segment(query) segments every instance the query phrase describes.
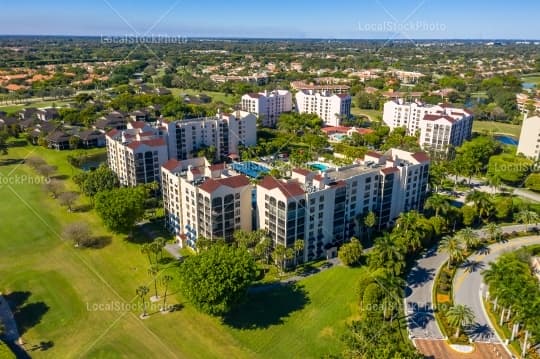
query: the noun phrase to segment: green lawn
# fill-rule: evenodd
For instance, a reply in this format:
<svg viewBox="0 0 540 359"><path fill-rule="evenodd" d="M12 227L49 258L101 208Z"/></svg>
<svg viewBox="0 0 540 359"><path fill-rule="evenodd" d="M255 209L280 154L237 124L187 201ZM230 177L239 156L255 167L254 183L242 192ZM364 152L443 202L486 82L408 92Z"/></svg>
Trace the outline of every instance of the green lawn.
<svg viewBox="0 0 540 359"><path fill-rule="evenodd" d="M34 102L32 102L28 104L10 105L6 106L0 106L0 110L5 112L10 113L16 112L21 110L24 108L32 107L36 108L51 107L55 106L56 107L61 107L65 106L72 101L65 101L59 100L57 101Z"/></svg>
<svg viewBox="0 0 540 359"><path fill-rule="evenodd" d="M474 121L473 126L473 132L481 133L485 131L489 133L500 134L508 134L517 137L519 137L521 129L521 126L512 124L490 121Z"/></svg>
<svg viewBox="0 0 540 359"><path fill-rule="evenodd" d="M376 110L365 109L361 109L355 106L351 108L351 114L357 116L362 115L366 115L374 121L381 121L382 119L382 111Z"/></svg>
<svg viewBox="0 0 540 359"><path fill-rule="evenodd" d="M538 86L540 86L540 74L529 74L531 75L521 77L521 79L523 82L534 83Z"/></svg>
<svg viewBox="0 0 540 359"><path fill-rule="evenodd" d="M234 95L228 95L222 92L204 91L189 89L185 89L171 88L173 95L178 96L185 94L192 96L200 95L198 94L203 93L212 98L212 103L221 102L230 105L235 105L236 103L235 99L236 99Z"/></svg>
<svg viewBox="0 0 540 359"><path fill-rule="evenodd" d="M0 218L3 218L0 233L0 289L17 306L16 315L28 347L43 342L51 342L51 349L30 353L35 358L123 358L127 357L194 358L260 358L291 357L316 358L325 353L340 351L339 335L347 319L355 315L356 283L361 270L341 268L332 269L303 281L301 293L283 289L258 295L224 323L215 318L199 313L182 299L178 292L178 284L174 283L169 301L186 305L183 309L166 315L154 314L146 322L138 319L140 309L118 310L111 306L137 303L134 292L137 286L150 283L146 259L140 253L140 244L128 242L123 236L111 234L104 229L99 218L92 212L70 213L44 194L40 184L20 183L7 184L5 177L23 179L37 177L26 165L8 164L2 160L23 158L33 151L59 167L59 174L68 178L76 172L64 161L69 152L60 152L34 147L11 148L8 156L0 156L0 173L4 179L0 186ZM84 221L90 225L95 235L108 239L111 243L100 249L77 249L61 238L62 226L73 221ZM177 269L172 267L167 271L174 275ZM69 187L74 188L70 180L66 180ZM254 319L253 325L246 327Z"/></svg>

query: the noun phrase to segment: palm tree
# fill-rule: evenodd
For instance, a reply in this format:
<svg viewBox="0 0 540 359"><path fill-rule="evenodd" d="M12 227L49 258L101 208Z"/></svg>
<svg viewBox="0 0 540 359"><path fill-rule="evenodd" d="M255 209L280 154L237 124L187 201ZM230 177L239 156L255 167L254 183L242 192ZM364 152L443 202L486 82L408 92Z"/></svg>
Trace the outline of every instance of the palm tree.
<svg viewBox="0 0 540 359"><path fill-rule="evenodd" d="M157 265L152 265L148 270L149 275L151 275L153 279L154 283L155 294L154 298L156 299L159 298L157 290L157 276L159 272L159 269Z"/></svg>
<svg viewBox="0 0 540 359"><path fill-rule="evenodd" d="M419 219L419 214L418 212L413 210L414 211L405 212L401 213L398 218L396 222L397 227L401 230L402 230L406 235L409 230L414 230Z"/></svg>
<svg viewBox="0 0 540 359"><path fill-rule="evenodd" d="M161 280L162 283L164 287L163 301L163 305L162 308L165 312L166 308L166 304L167 294L169 284L173 279L173 277L169 275L164 275Z"/></svg>
<svg viewBox="0 0 540 359"><path fill-rule="evenodd" d="M282 272L284 267L284 263L286 252L286 247L281 244L278 244L274 249L273 253L273 257L275 262L279 270L281 274Z"/></svg>
<svg viewBox="0 0 540 359"><path fill-rule="evenodd" d="M384 235L376 240L374 248L370 255L370 263L375 267L385 267L390 272L396 275L400 275L405 265L405 261L404 248L395 243L394 237L387 233L384 234Z"/></svg>
<svg viewBox="0 0 540 359"><path fill-rule="evenodd" d="M150 254L151 252L150 248L150 244L146 243L142 245L140 250L141 252L141 254L146 255L149 261L149 264L152 265L152 262Z"/></svg>
<svg viewBox="0 0 540 359"><path fill-rule="evenodd" d="M374 212L372 211L371 211L365 216L364 221L365 226L368 228L368 239L370 239L372 230L375 225L377 224L377 219Z"/></svg>
<svg viewBox="0 0 540 359"><path fill-rule="evenodd" d="M142 317L146 317L147 316L146 305L145 297L148 293L149 291L148 287L144 286L139 286L136 290L136 294L141 298L143 306L143 310Z"/></svg>
<svg viewBox="0 0 540 359"><path fill-rule="evenodd" d="M295 266L297 265L298 259L299 254L304 250L304 240L301 240L299 239L294 242L294 246L293 246L295 254Z"/></svg>
<svg viewBox="0 0 540 359"><path fill-rule="evenodd" d="M459 262L463 260L465 255L462 244L459 237L455 236L445 236L440 242L439 248L445 250L449 257L448 264L448 269L452 265Z"/></svg>
<svg viewBox="0 0 540 359"><path fill-rule="evenodd" d="M461 328L465 326L473 323L475 318L474 313L470 307L463 305L458 304L453 306L449 308L446 314L449 324L457 328L455 336L457 338L459 337Z"/></svg>
<svg viewBox="0 0 540 359"><path fill-rule="evenodd" d="M466 201L473 202L477 212L478 216L482 219L487 219L492 211L493 205L491 201L491 195L487 194L487 193L475 190L467 194Z"/></svg>
<svg viewBox="0 0 540 359"><path fill-rule="evenodd" d="M439 217L440 212L444 215L449 210L450 206L450 201L448 197L444 195L436 193L432 195L426 200L424 207L426 209L431 209L435 211L435 217Z"/></svg>
<svg viewBox="0 0 540 359"><path fill-rule="evenodd" d="M500 188L501 184L501 179L499 175L497 174L488 174L488 182L495 192L496 191Z"/></svg>
<svg viewBox="0 0 540 359"><path fill-rule="evenodd" d="M521 223L525 224L525 231L528 231L528 226L533 223L537 224L539 220L539 217L537 213L533 211L527 210L521 210L516 216L516 220Z"/></svg>
<svg viewBox="0 0 540 359"><path fill-rule="evenodd" d="M492 222L487 225L486 230L488 234L489 239L492 241L499 242L499 241L502 237L502 230L501 226L493 222Z"/></svg>
<svg viewBox="0 0 540 359"><path fill-rule="evenodd" d="M165 238L161 237L158 237L154 239L154 241L156 244L156 251L159 249L158 255L159 253L159 259L162 260L163 258L163 250L165 247L167 243L167 241Z"/></svg>
<svg viewBox="0 0 540 359"><path fill-rule="evenodd" d="M469 227L462 229L455 235L459 237L459 238L465 245L468 250L474 249L475 248L480 244L481 240L477 233Z"/></svg>

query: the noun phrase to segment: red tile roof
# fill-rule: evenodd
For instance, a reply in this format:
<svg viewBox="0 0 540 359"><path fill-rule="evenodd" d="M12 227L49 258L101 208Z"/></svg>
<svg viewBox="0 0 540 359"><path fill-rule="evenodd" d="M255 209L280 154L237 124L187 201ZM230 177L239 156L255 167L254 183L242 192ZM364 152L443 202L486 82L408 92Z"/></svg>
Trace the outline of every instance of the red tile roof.
<svg viewBox="0 0 540 359"><path fill-rule="evenodd" d="M106 134L108 135L106 136L113 137L119 133L121 131L116 130L118 129L114 129L110 131Z"/></svg>
<svg viewBox="0 0 540 359"><path fill-rule="evenodd" d="M218 181L213 179L209 178L200 185L199 188L200 189L208 193L212 193L218 189L221 185Z"/></svg>
<svg viewBox="0 0 540 359"><path fill-rule="evenodd" d="M271 190L277 188L288 198L304 195L305 192L300 185L296 182L284 182L276 179L270 176L267 176L258 184L262 187Z"/></svg>
<svg viewBox="0 0 540 359"><path fill-rule="evenodd" d="M133 128L135 128L140 129L145 127L146 126L146 122L139 121L135 121L130 123Z"/></svg>
<svg viewBox="0 0 540 359"><path fill-rule="evenodd" d="M378 158L382 158L383 156L383 155L373 151L369 151L366 153L366 157L367 156Z"/></svg>
<svg viewBox="0 0 540 359"><path fill-rule="evenodd" d="M426 114L425 116L424 114L423 120L432 121L436 121L440 119L444 119L452 123L456 122L457 121L453 118L449 116L445 115L440 115Z"/></svg>
<svg viewBox="0 0 540 359"><path fill-rule="evenodd" d="M172 160L168 160L163 166L163 168L168 169L166 170L172 171L176 169L181 163L181 162L175 159L170 159Z"/></svg>
<svg viewBox="0 0 540 359"><path fill-rule="evenodd" d="M296 168L292 170L294 171L293 172L300 174L304 176L306 176L310 174L311 172L312 174L312 172L306 169L302 168Z"/></svg>
<svg viewBox="0 0 540 359"><path fill-rule="evenodd" d="M388 167L390 168L385 168L380 171L385 175L388 175L394 173L399 172L399 169L395 167Z"/></svg>
<svg viewBox="0 0 540 359"><path fill-rule="evenodd" d="M233 188L238 188L246 186L250 183L248 178L242 175L237 175L239 176L234 176L215 180L210 178L203 182L198 188L208 193L212 193L222 186Z"/></svg>
<svg viewBox="0 0 540 359"><path fill-rule="evenodd" d="M128 143L128 147L132 149L136 149L142 145L145 145L151 147L156 147L163 146L166 144L164 139L160 138L158 139L149 140L141 141L134 141L129 144Z"/></svg>
<svg viewBox="0 0 540 359"><path fill-rule="evenodd" d="M210 165L208 168L212 171L221 170L225 169L225 163L220 163L218 164Z"/></svg>
<svg viewBox="0 0 540 359"><path fill-rule="evenodd" d="M412 155L412 157L416 160L420 162L426 162L430 161L430 157L425 153L421 152L418 152Z"/></svg>

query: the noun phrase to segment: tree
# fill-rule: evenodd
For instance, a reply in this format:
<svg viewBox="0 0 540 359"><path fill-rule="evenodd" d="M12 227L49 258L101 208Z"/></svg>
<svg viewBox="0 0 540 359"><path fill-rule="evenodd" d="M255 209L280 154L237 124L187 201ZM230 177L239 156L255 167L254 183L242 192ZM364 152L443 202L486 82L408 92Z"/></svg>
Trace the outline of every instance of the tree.
<svg viewBox="0 0 540 359"><path fill-rule="evenodd" d="M362 245L359 240L353 237L350 242L345 244L339 249L338 253L338 257L343 264L347 266L353 266L358 264L362 257L363 251Z"/></svg>
<svg viewBox="0 0 540 359"><path fill-rule="evenodd" d="M492 178L497 177L501 181L509 184L516 185L522 184L533 163L532 161L524 157L517 156L513 154L504 153L490 158L488 166L488 176Z"/></svg>
<svg viewBox="0 0 540 359"><path fill-rule="evenodd" d="M274 249L272 256L277 267L281 274L283 272L285 264L286 248L285 246L281 244L277 244Z"/></svg>
<svg viewBox="0 0 540 359"><path fill-rule="evenodd" d="M149 243L145 243L140 247L141 254L146 255L150 265L152 265L151 253L152 253Z"/></svg>
<svg viewBox="0 0 540 359"><path fill-rule="evenodd" d="M466 200L474 203L474 206L476 210L477 214L481 219L486 220L489 218L493 211L493 204L491 200L491 196L487 193L475 190L467 194Z"/></svg>
<svg viewBox="0 0 540 359"><path fill-rule="evenodd" d="M371 211L365 216L364 220L364 224L368 229L368 239L370 239L371 233L373 228L377 223L377 219L375 213L372 211Z"/></svg>
<svg viewBox="0 0 540 359"><path fill-rule="evenodd" d="M528 226L532 224L537 224L539 220L539 217L537 213L533 211L527 210L522 210L516 214L516 220L520 223L525 224L525 231L528 231Z"/></svg>
<svg viewBox="0 0 540 359"><path fill-rule="evenodd" d="M459 304L453 306L449 308L446 314L449 324L457 328L455 335L456 339L459 337L461 328L465 326L473 323L475 318L474 313L470 307L463 305Z"/></svg>
<svg viewBox="0 0 540 359"><path fill-rule="evenodd" d="M8 133L3 132L1 133L0 134L0 154L5 155L9 154L8 153L7 134Z"/></svg>
<svg viewBox="0 0 540 359"><path fill-rule="evenodd" d="M162 310L165 311L166 311L166 303L168 291L168 288L171 281L172 283L173 277L167 274L162 277L161 282L164 288L163 301Z"/></svg>
<svg viewBox="0 0 540 359"><path fill-rule="evenodd" d="M295 255L295 267L298 263L298 258L301 253L303 253L304 249L304 240L296 239L298 240L295 240L293 247Z"/></svg>
<svg viewBox="0 0 540 359"><path fill-rule="evenodd" d="M57 198L64 188L63 182L59 180L55 179L51 179L53 180L49 180L44 183L43 187L46 192L51 194L53 198Z"/></svg>
<svg viewBox="0 0 540 359"><path fill-rule="evenodd" d="M466 248L469 250L473 249L479 246L481 242L481 240L477 233L475 231L468 227L467 227L457 232L456 236L459 237L460 241L465 244Z"/></svg>
<svg viewBox="0 0 540 359"><path fill-rule="evenodd" d="M487 233L490 240L491 241L499 242L502 237L502 230L501 226L497 224L492 222L487 225L486 228Z"/></svg>
<svg viewBox="0 0 540 359"><path fill-rule="evenodd" d="M140 286L136 289L136 293L142 301L143 307L143 311L142 316L143 318L148 316L147 312L146 303L146 295L148 294L149 290L150 289L146 286Z"/></svg>
<svg viewBox="0 0 540 359"><path fill-rule="evenodd" d="M96 170L89 172L84 172L74 177L74 181L78 184L84 194L89 197L94 197L98 192L112 190L120 186L120 184L117 176L111 169L104 165L100 165Z"/></svg>
<svg viewBox="0 0 540 359"><path fill-rule="evenodd" d="M426 200L424 208L433 210L435 212L435 216L439 218L439 214L445 215L448 210L449 210L450 206L450 201L447 196L440 194L436 193L433 194Z"/></svg>
<svg viewBox="0 0 540 359"><path fill-rule="evenodd" d="M141 219L144 213L144 203L146 196L146 191L138 186L134 188L121 188L99 192L95 197L95 207L96 211L108 228L116 232L125 233L131 232L136 222Z"/></svg>
<svg viewBox="0 0 540 359"><path fill-rule="evenodd" d="M405 266L405 248L394 242L394 237L386 232L384 235L376 240L373 250L369 253L369 265L373 268L384 268L394 275L400 275Z"/></svg>
<svg viewBox="0 0 540 359"><path fill-rule="evenodd" d="M264 261L267 265L269 263L272 251L272 243L271 239L265 236L264 236L259 243L257 243L256 247L255 245L254 252L257 258L264 259Z"/></svg>
<svg viewBox="0 0 540 359"><path fill-rule="evenodd" d="M78 195L76 192L68 191L69 192L64 192L59 195L58 198L61 205L67 207L69 212L72 212L72 208L78 197Z"/></svg>
<svg viewBox="0 0 540 359"><path fill-rule="evenodd" d="M464 250L461 240L458 236L445 236L441 241L439 247L444 250L448 254L449 258L448 263L448 268L457 263L462 261L465 257Z"/></svg>
<svg viewBox="0 0 540 359"><path fill-rule="evenodd" d="M75 222L67 225L64 229L63 233L63 237L66 239L74 242L76 247L85 247L91 245L93 242L92 236L90 228L86 222Z"/></svg>
<svg viewBox="0 0 540 359"><path fill-rule="evenodd" d="M49 165L45 164L43 164L38 167L37 166L37 170L40 174L48 179L52 176L52 174L58 169L54 166Z"/></svg>
<svg viewBox="0 0 540 359"><path fill-rule="evenodd" d="M540 173L531 173L527 178L525 182L525 186L529 189L536 192L540 192Z"/></svg>
<svg viewBox="0 0 540 359"><path fill-rule="evenodd" d="M165 248L167 241L165 238L161 237L156 237L158 238L155 238L153 243L154 245L155 246L151 247L156 257L156 263L163 259L163 249Z"/></svg>
<svg viewBox="0 0 540 359"><path fill-rule="evenodd" d="M159 297L157 290L157 277L159 273L159 267L156 265L152 265L148 270L148 274L152 277L154 284L155 293L154 296L155 299L158 299Z"/></svg>
<svg viewBox="0 0 540 359"><path fill-rule="evenodd" d="M198 255L187 257L180 267L180 277L182 284L182 290L186 298L198 309L212 315L222 315L226 313L245 296L247 289L256 276L256 266L253 258L246 249L220 245L216 245Z"/></svg>
<svg viewBox="0 0 540 359"><path fill-rule="evenodd" d="M461 212L463 217L463 222L466 226L470 226L474 223L477 216L476 215L476 211L475 207L467 205L466 205L461 208Z"/></svg>

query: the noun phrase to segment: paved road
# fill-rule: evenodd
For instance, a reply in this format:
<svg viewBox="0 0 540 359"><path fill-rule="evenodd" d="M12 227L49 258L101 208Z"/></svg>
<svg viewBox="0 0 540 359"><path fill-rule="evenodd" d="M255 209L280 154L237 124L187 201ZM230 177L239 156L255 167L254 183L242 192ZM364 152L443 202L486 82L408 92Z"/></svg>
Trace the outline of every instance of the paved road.
<svg viewBox="0 0 540 359"><path fill-rule="evenodd" d="M438 270L448 258L447 254L443 252L438 252L437 248L433 248L428 251L418 260L416 265L408 275L405 297L405 306L408 318L408 328L412 339L417 338L423 338L440 339L444 338L435 320L432 300L432 296L434 281ZM525 229L525 225L514 225L501 228L504 233L510 233L514 231L521 231ZM479 236L485 236L484 231L478 230ZM475 289L475 294L479 291Z"/></svg>
<svg viewBox="0 0 540 359"><path fill-rule="evenodd" d="M412 269L407 278L407 284L405 296L405 306L408 319L408 326L410 335L412 339L419 338L443 339L444 337L440 330L435 320L432 300L432 294L435 276L438 270L448 257L446 253L438 252L436 247L426 252L423 257L418 260L416 266Z"/></svg>
<svg viewBox="0 0 540 359"><path fill-rule="evenodd" d="M517 238L505 243L499 243L489 246L487 250L473 255L457 271L454 281L454 302L458 304L463 304L468 306L475 312L475 323L466 331L474 341L485 341L500 342L490 325L482 306L481 295L484 295L487 289L483 282L481 272L489 267L489 263L495 261L498 257L504 253L515 250L523 246L536 244L540 244L540 236Z"/></svg>
<svg viewBox="0 0 540 359"><path fill-rule="evenodd" d="M0 294L0 322L3 323L5 329L4 334L5 340L9 342L13 342L14 343L18 341L20 336L11 310L7 302L4 297Z"/></svg>

